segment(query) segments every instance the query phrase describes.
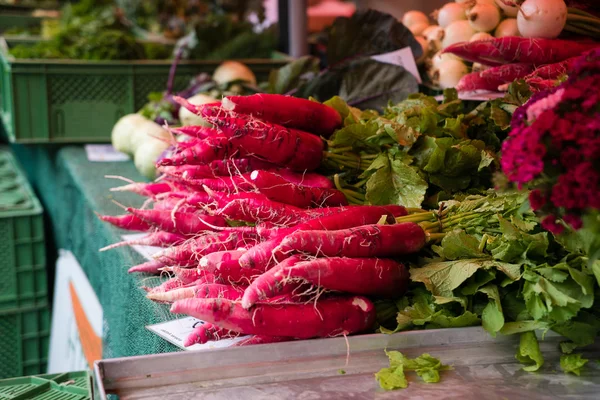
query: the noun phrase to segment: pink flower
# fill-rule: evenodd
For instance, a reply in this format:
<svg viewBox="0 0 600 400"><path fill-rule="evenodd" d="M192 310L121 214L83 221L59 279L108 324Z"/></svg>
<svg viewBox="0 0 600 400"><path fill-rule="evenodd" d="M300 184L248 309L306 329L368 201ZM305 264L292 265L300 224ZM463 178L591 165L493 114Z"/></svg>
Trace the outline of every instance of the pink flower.
<svg viewBox="0 0 600 400"><path fill-rule="evenodd" d="M533 211L536 211L542 208L546 203L546 199L542 194L541 190L539 189L535 189L531 191L529 195L529 199L530 205Z"/></svg>
<svg viewBox="0 0 600 400"><path fill-rule="evenodd" d="M563 95L565 91L563 87L555 92L541 99L534 103L529 106L526 113L527 117L527 120L530 124L536 120L544 111L554 109L563 99Z"/></svg>
<svg viewBox="0 0 600 400"><path fill-rule="evenodd" d="M557 235L561 234L564 230L564 226L557 222L557 220L556 216L552 215L548 215L542 219L541 224L544 229L556 235Z"/></svg>
<svg viewBox="0 0 600 400"><path fill-rule="evenodd" d="M580 217L576 215L572 214L565 214L567 215L563 216L563 221L569 225L575 230L579 230L583 225L583 223Z"/></svg>

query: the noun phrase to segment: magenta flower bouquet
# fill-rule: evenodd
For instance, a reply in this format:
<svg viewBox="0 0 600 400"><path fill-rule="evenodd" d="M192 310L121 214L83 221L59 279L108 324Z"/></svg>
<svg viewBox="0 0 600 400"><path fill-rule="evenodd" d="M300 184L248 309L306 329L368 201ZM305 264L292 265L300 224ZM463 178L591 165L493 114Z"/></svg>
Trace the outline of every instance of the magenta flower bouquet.
<svg viewBox="0 0 600 400"><path fill-rule="evenodd" d="M529 202L531 207L542 219L542 226L550 232L571 242L576 237L577 247L582 250L594 261L600 257L600 48L583 56L575 65L567 81L549 91L537 93L523 106L516 110L513 116L511 133L503 144L501 164L503 171L510 181L517 183L519 187L530 189Z"/></svg>

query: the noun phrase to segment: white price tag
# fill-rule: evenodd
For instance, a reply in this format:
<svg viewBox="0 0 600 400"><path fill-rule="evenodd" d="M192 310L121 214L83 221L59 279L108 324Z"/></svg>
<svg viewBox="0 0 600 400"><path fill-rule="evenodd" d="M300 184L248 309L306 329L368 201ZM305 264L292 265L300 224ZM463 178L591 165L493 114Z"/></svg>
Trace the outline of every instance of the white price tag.
<svg viewBox="0 0 600 400"><path fill-rule="evenodd" d="M154 255L160 251L165 250L160 247L153 246L133 245L132 248L137 252L143 256L148 261L152 260ZM139 239L148 235L147 233L138 233L134 234L126 234L122 235L123 240L127 241Z"/></svg>
<svg viewBox="0 0 600 400"><path fill-rule="evenodd" d="M407 71L415 77L418 83L422 83L422 82L416 63L414 56L410 47L407 47L391 52L370 57L379 62L391 64L401 66Z"/></svg>
<svg viewBox="0 0 600 400"><path fill-rule="evenodd" d="M204 324L204 322L192 317L183 318L156 324L146 326L147 329L171 343L180 348L186 350L203 350L228 347L250 336L241 336L234 338L224 338L217 341L210 341L204 344L196 344L188 347L184 347L183 344L188 335L192 333L197 326Z"/></svg>
<svg viewBox="0 0 600 400"><path fill-rule="evenodd" d="M129 156L123 153L116 151L112 145L86 145L85 148L88 160L91 162L121 162L130 160Z"/></svg>

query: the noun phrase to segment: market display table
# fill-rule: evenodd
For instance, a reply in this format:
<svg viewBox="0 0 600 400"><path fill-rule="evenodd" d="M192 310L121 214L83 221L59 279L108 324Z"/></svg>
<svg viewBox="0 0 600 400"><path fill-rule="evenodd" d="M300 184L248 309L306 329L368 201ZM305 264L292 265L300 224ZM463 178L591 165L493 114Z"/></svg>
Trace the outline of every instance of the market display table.
<svg viewBox="0 0 600 400"><path fill-rule="evenodd" d="M75 256L85 272L103 309L104 320L103 339L103 358L130 356L176 351L176 347L147 330L145 326L172 318L166 306L157 305L147 300L141 286L154 286L160 278L126 274L128 268L144 261L143 257L127 246L100 253L98 249L121 240L123 232L99 220L95 213L114 215L125 213L113 200L125 205L140 206L144 199L136 195L125 193L115 194L108 189L125 183L104 177L108 175L119 175L138 181L143 180L131 162L89 162L83 147L23 146L13 146L14 151L25 169L47 213L56 248L70 250Z"/></svg>

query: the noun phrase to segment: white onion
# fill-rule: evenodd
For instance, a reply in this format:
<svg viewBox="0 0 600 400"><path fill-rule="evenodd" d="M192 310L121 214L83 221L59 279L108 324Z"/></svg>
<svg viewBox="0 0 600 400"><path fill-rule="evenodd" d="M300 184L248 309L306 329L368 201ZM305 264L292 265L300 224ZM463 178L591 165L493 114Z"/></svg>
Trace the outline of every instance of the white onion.
<svg viewBox="0 0 600 400"><path fill-rule="evenodd" d="M442 47L445 48L453 44L461 42L467 42L476 32L470 25L469 21L465 20L462 20L451 23L445 30L445 34L444 38L442 42Z"/></svg>
<svg viewBox="0 0 600 400"><path fill-rule="evenodd" d="M454 88L458 83L462 77L468 73L468 68L462 61L456 60L446 60L438 66L434 68L432 75L432 80L435 85L443 89Z"/></svg>
<svg viewBox="0 0 600 400"><path fill-rule="evenodd" d="M443 38L444 34L444 29L437 25L430 25L423 31L422 35L429 41L436 40L440 40Z"/></svg>
<svg viewBox="0 0 600 400"><path fill-rule="evenodd" d="M500 23L500 12L498 8L495 4L477 4L468 10L467 11L467 18L474 30L481 32L488 32L493 30Z"/></svg>
<svg viewBox="0 0 600 400"><path fill-rule="evenodd" d="M466 20L466 9L465 5L457 3L446 3L442 8L437 11L437 19L438 25L444 28L448 27L453 22L462 20Z"/></svg>
<svg viewBox="0 0 600 400"><path fill-rule="evenodd" d="M147 138L137 149L134 154L134 163L137 170L144 176L150 179L156 178L156 170L155 166L158 158L169 146L169 143L164 141L152 138Z"/></svg>
<svg viewBox="0 0 600 400"><path fill-rule="evenodd" d="M133 152L131 148L131 137L136 129L148 120L140 114L129 114L120 118L114 126L111 133L111 142L113 147L118 151L127 154L132 154Z"/></svg>
<svg viewBox="0 0 600 400"><path fill-rule="evenodd" d="M476 41L493 39L493 36L488 33L484 32L478 32L471 37L469 41L472 42Z"/></svg>
<svg viewBox="0 0 600 400"><path fill-rule="evenodd" d="M521 8L517 16L517 24L519 32L523 37L530 38L546 38L550 39L555 38L561 33L565 26L567 18L567 6L563 0L527 0L521 4Z"/></svg>
<svg viewBox="0 0 600 400"><path fill-rule="evenodd" d="M401 21L409 30L413 26L419 24L425 24L429 25L429 19L426 14L420 11L412 10L414 11L409 11L404 14Z"/></svg>
<svg viewBox="0 0 600 400"><path fill-rule="evenodd" d="M182 125L198 125L209 126L203 118L193 113L182 106L179 111L179 119ZM211 103L217 100L212 97L208 96L204 94L197 94L187 99L191 104L196 105L201 105Z"/></svg>
<svg viewBox="0 0 600 400"><path fill-rule="evenodd" d="M433 67L437 67L447 60L456 60L461 61L461 59L455 55L450 53L445 53L437 52L431 59L431 63Z"/></svg>
<svg viewBox="0 0 600 400"><path fill-rule="evenodd" d="M217 84L226 84L233 81L242 80L256 86L256 78L254 74L245 64L235 61L225 61L221 64L220 64L214 72L212 78Z"/></svg>
<svg viewBox="0 0 600 400"><path fill-rule="evenodd" d="M498 38L502 37L515 36L521 36L518 29L517 22L517 18L507 18L502 21L497 27L493 35Z"/></svg>
<svg viewBox="0 0 600 400"><path fill-rule="evenodd" d="M502 0L495 0L496 5L502 10L504 15L508 17L516 17L518 12L518 7L504 4Z"/></svg>
<svg viewBox="0 0 600 400"><path fill-rule="evenodd" d="M429 25L424 23L419 23L412 25L409 29L414 36L421 35L424 31L424 30L428 28Z"/></svg>

